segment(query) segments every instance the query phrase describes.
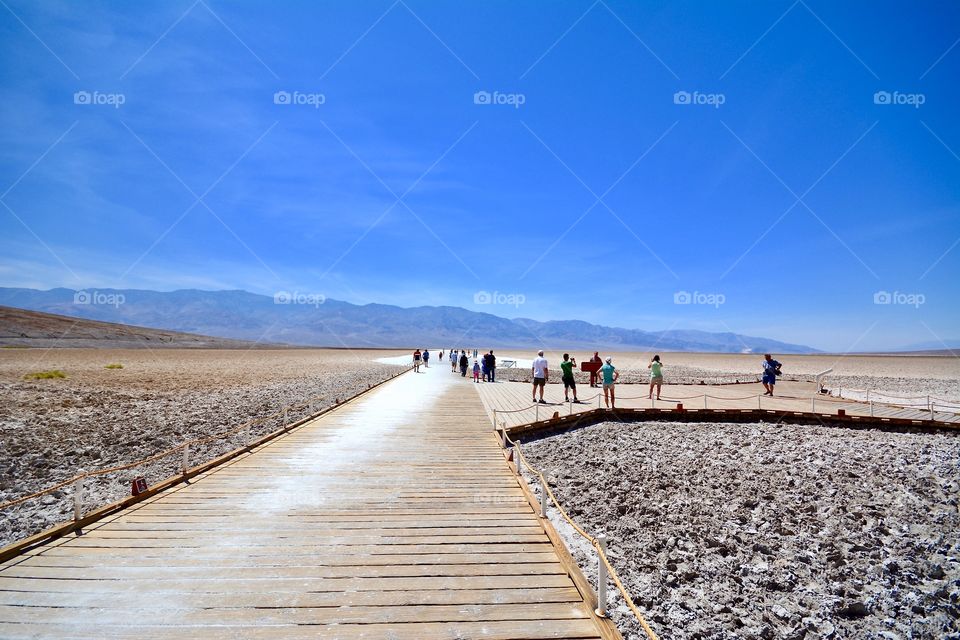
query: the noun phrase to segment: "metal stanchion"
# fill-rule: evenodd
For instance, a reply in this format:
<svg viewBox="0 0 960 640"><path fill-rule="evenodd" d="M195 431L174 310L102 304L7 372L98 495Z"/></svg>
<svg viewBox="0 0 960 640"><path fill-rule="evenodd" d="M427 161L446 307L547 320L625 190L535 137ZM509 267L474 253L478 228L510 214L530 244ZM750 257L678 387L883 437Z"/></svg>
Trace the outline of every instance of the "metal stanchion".
<svg viewBox="0 0 960 640"><path fill-rule="evenodd" d="M600 617L606 617L607 587L607 569L604 563L602 554L606 553L606 534L601 534L597 536L597 541L600 548L598 552L598 566L597 571L598 575L597 584L597 607L595 611L596 615Z"/></svg>

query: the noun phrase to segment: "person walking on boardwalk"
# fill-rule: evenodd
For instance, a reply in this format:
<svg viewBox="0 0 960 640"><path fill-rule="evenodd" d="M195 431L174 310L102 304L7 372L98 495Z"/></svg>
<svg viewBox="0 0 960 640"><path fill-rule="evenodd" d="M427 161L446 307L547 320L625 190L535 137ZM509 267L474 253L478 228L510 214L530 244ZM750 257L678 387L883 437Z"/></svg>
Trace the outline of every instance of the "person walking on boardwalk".
<svg viewBox="0 0 960 640"><path fill-rule="evenodd" d="M650 388L648 398L652 398L653 396L654 387L656 387L656 400L660 400L661 389L663 381L662 366L659 355L655 355L648 365L648 369L650 369Z"/></svg>
<svg viewBox="0 0 960 640"><path fill-rule="evenodd" d="M776 377L781 374L781 363L773 359L770 353L764 355L762 381L765 391L764 395L773 396L776 382Z"/></svg>
<svg viewBox="0 0 960 640"><path fill-rule="evenodd" d="M488 360L485 353L480 359L479 362L481 370L482 380L487 383L488 380L488 367L487 369Z"/></svg>
<svg viewBox="0 0 960 640"><path fill-rule="evenodd" d="M473 366L472 370L475 384L480 382L480 378L481 368L478 360L475 359L473 362Z"/></svg>
<svg viewBox="0 0 960 640"><path fill-rule="evenodd" d="M440 353L439 351L438 361L442 363L444 351L441 349Z"/></svg>
<svg viewBox="0 0 960 640"><path fill-rule="evenodd" d="M565 401L569 402L569 391L572 390L573 394L573 403L579 403L577 396L576 384L574 374L574 369L577 361L566 353L563 356L563 361L560 365L562 372L562 380L564 387Z"/></svg>
<svg viewBox="0 0 960 640"><path fill-rule="evenodd" d="M496 358L492 349L488 353L484 355L484 359L486 360L487 364L488 382L495 382Z"/></svg>
<svg viewBox="0 0 960 640"><path fill-rule="evenodd" d="M461 352L459 360L460 371L462 377L465 377L469 364L469 360L465 350Z"/></svg>
<svg viewBox="0 0 960 640"><path fill-rule="evenodd" d="M532 364L533 386L533 403L538 402L536 397L539 386L539 403L547 404L543 398L545 385L548 379L549 374L547 361L544 357L544 350L538 351L538 357L533 360Z"/></svg>
<svg viewBox="0 0 960 640"><path fill-rule="evenodd" d="M425 348L423 352L423 363L425 368L429 368L429 361L430 355L428 349Z"/></svg>
<svg viewBox="0 0 960 640"><path fill-rule="evenodd" d="M417 348L413 354L413 367L415 372L419 372L420 365L421 363L422 355L419 349Z"/></svg>
<svg viewBox="0 0 960 640"><path fill-rule="evenodd" d="M619 377L619 373L612 364L612 358L608 357L600 370L605 403L608 409L615 409L615 384Z"/></svg>
<svg viewBox="0 0 960 640"><path fill-rule="evenodd" d="M590 387L593 388L598 386L598 370L590 372ZM596 351L593 356L589 362L596 365L602 365L602 361L599 355Z"/></svg>
<svg viewBox="0 0 960 640"><path fill-rule="evenodd" d="M451 365L451 371L455 373L458 361L457 354L456 350L451 349L449 357Z"/></svg>

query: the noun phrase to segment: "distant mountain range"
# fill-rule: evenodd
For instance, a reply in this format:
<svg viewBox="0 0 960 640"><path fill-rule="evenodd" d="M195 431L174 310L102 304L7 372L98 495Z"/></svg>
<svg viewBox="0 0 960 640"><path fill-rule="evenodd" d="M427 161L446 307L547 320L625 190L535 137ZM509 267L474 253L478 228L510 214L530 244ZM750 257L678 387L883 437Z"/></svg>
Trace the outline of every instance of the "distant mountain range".
<svg viewBox="0 0 960 640"><path fill-rule="evenodd" d="M117 323L111 323L9 307L0 305L0 347L9 348L13 347L52 348L62 347L79 348L161 348L238 349L265 348L271 346L263 343L257 344L247 341L205 336Z"/></svg>
<svg viewBox="0 0 960 640"><path fill-rule="evenodd" d="M649 331L601 326L577 320L539 322L531 319L510 319L450 306L405 308L379 304L357 305L341 301L292 294L278 298L241 291L182 290L167 292L109 289L78 291L62 288L45 291L19 288L0 288L0 305L102 321L248 341L310 346L353 347L408 347L430 345L473 348L498 347L541 347L551 349L655 350L669 351L815 353L813 348L760 337L689 330Z"/></svg>

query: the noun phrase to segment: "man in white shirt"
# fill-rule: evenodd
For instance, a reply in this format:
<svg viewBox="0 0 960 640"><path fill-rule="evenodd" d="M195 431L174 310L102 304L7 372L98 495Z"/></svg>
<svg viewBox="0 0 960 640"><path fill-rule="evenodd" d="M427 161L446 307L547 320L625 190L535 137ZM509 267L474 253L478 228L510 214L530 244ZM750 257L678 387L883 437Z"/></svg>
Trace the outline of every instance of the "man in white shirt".
<svg viewBox="0 0 960 640"><path fill-rule="evenodd" d="M547 361L544 357L544 352L540 350L537 358L533 360L532 366L533 382L533 402L537 403L537 389L539 386L539 394L540 396L539 403L547 404L543 398L545 385L548 379L548 365Z"/></svg>

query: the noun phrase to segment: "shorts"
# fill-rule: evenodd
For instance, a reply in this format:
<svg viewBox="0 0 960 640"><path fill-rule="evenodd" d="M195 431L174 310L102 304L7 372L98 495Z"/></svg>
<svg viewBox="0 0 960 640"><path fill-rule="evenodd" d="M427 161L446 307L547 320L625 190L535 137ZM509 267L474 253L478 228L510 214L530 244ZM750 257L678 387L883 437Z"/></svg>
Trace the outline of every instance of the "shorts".
<svg viewBox="0 0 960 640"><path fill-rule="evenodd" d="M563 377L562 380L565 389L576 389L576 384L575 380L572 376L570 377Z"/></svg>
<svg viewBox="0 0 960 640"><path fill-rule="evenodd" d="M541 386L539 387L544 387L546 382L545 378L535 377L533 379L533 385L534 387Z"/></svg>
<svg viewBox="0 0 960 640"><path fill-rule="evenodd" d="M651 384L662 384L663 382L663 376L655 376L650 379Z"/></svg>
<svg viewBox="0 0 960 640"><path fill-rule="evenodd" d="M776 376L774 375L764 374L762 377L762 381L764 384L775 385L776 383Z"/></svg>
<svg viewBox="0 0 960 640"><path fill-rule="evenodd" d="M603 389L610 389L612 390L615 386L616 382L611 382L609 383L603 383Z"/></svg>

